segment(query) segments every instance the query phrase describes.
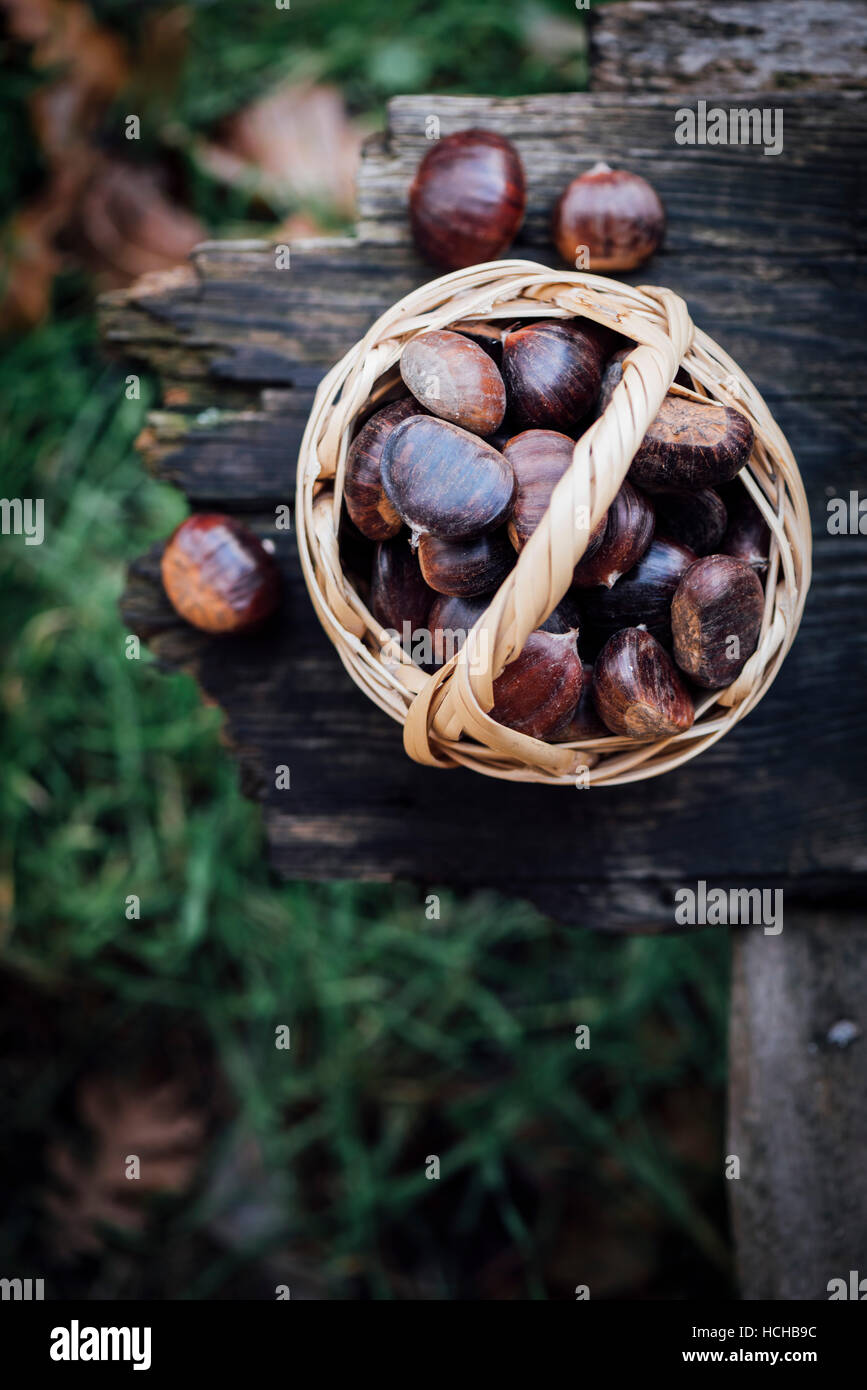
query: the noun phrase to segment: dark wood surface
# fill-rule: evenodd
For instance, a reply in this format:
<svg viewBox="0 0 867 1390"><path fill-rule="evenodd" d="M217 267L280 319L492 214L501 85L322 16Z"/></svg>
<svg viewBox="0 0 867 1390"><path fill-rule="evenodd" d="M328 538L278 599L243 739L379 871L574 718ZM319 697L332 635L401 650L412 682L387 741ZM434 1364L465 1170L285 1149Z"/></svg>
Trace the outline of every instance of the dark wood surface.
<svg viewBox="0 0 867 1390"><path fill-rule="evenodd" d="M740 1159L740 1175L729 1182L741 1293L747 1299L825 1300L831 1279L848 1279L851 1269L865 1277L867 1244L867 1077L865 1000L867 996L867 926L861 913L788 912L783 932L775 937L752 931L736 934L730 1031L730 1096L727 1153Z"/></svg>
<svg viewBox="0 0 867 1390"><path fill-rule="evenodd" d="M827 536L826 499L858 486L865 434L864 101L858 94L772 95L785 110L785 152L771 159L755 148L679 148L672 139L678 98L589 95L514 100L418 97L392 101L387 132L368 144L359 184L360 238L293 246L290 270L275 270L273 248L262 243L210 243L198 249L191 269L104 298L101 318L106 344L158 372L164 396L141 440L147 467L183 490L192 505L242 512L275 542L285 581L284 609L267 633L231 641L207 639L177 620L162 598L154 555L134 564L123 612L166 664L190 670L225 712L248 792L262 799L273 864L286 877L411 877L426 883L491 884L530 897L562 919L611 929L658 929L673 925L673 891L695 881L784 887L788 901L852 902L865 888L867 797L864 786L865 539ZM530 210L520 252L556 265L545 224L556 191L599 154L650 176L668 204L670 227L665 250L632 280L669 285L685 296L698 323L721 341L765 392L800 461L814 519L815 577L800 637L763 704L715 748L675 773L628 788L581 791L500 783L471 773L418 768L405 757L399 728L357 692L316 624L300 574L292 534L275 530L274 506L293 500L296 451L313 391L323 372L392 300L435 273L415 259L404 218L407 181L426 146L423 121L433 111L444 132L474 123L500 129L517 142L530 174ZM275 790L274 769L291 767L291 790Z"/></svg>
<svg viewBox="0 0 867 1390"><path fill-rule="evenodd" d="M694 92L714 102L719 91L824 90L847 88L867 82L867 7L859 0L629 0L625 3L594 4L590 10L592 88L596 90L661 92L674 90Z"/></svg>

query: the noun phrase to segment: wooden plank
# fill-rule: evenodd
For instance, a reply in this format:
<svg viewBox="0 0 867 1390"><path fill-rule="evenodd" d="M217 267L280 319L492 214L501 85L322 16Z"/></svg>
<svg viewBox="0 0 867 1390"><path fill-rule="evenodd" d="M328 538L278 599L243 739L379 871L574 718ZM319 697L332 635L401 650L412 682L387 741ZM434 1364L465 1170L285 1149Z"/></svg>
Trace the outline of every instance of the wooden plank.
<svg viewBox="0 0 867 1390"><path fill-rule="evenodd" d="M812 93L809 99L783 92L741 94L736 87L713 99L726 107L767 106L783 110L784 152L770 158L756 145L686 146L675 143L676 113L681 106L696 107L696 96L634 97L603 94L567 94L496 101L470 97L400 97L390 102L388 131L366 148L358 185L359 236L389 244L407 243L410 234L406 212L407 191L420 158L431 145L425 134L428 117L437 115L442 135L481 123L511 138L521 153L528 183L528 209L521 242L544 250L546 263L559 264L550 240L550 218L558 196L569 181L601 159L649 177L669 211L665 253L644 270L644 278L663 277L667 256L725 250L733 261L740 253L805 258L849 256L864 246L864 95Z"/></svg>
<svg viewBox="0 0 867 1390"><path fill-rule="evenodd" d="M109 346L157 367L166 382L167 404L152 416L143 444L150 467L182 488L193 503L243 511L274 540L287 587L284 609L266 633L227 642L196 635L173 615L159 588L155 554L135 566L123 607L130 627L147 636L161 661L194 671L207 693L225 708L247 788L262 799L273 863L287 877L411 877L426 883L492 884L528 896L561 919L629 930L671 928L675 889L702 878L722 886L783 885L792 900L849 902L864 890L867 798L858 770L866 748L861 694L865 672L865 539L827 536L826 497L848 495L863 461L864 277L857 170L864 141L864 102L853 98L787 103L787 150L778 162L753 151L671 151L671 106L592 96L489 103L480 99L401 99L391 104L389 133L366 152L362 183L365 240L306 243L293 249L290 270L276 270L273 249L261 243L207 244L196 253L194 278L146 285L105 299L102 322ZM631 788L579 793L498 783L467 772L423 769L406 760L398 728L355 689L315 620L300 576L292 534L274 531L274 506L291 498L297 444L317 379L385 306L430 275L404 238L406 183L425 142L419 113L433 109L457 124L490 124L515 136L533 170L527 252L548 261L544 216L553 190L598 151L586 143L604 132L619 161L666 178L675 214L669 248L633 280L670 284L687 297L697 322L722 341L767 395L801 462L815 523L816 577L800 638L763 705L716 747L676 773ZM735 187L751 218L732 216L725 203ZM275 790L274 768L291 767L291 791Z"/></svg>
<svg viewBox="0 0 867 1390"><path fill-rule="evenodd" d="M823 0L822 4L795 3L791 0L723 0L711 4L685 0L631 0L591 7L591 80L594 90L625 93L635 90L646 92L691 91L711 99L716 91L769 91L777 89L818 91L847 88L867 82L867 9L860 0Z"/></svg>
<svg viewBox="0 0 867 1390"><path fill-rule="evenodd" d="M741 1292L746 1299L828 1299L830 1280L848 1280L851 1269L864 1278L867 1243L867 1021L867 928L861 915L787 910L784 929L778 938L751 929L735 933L733 989L730 1031L730 1096L727 1153L738 1157L741 1175L729 1183Z"/></svg>

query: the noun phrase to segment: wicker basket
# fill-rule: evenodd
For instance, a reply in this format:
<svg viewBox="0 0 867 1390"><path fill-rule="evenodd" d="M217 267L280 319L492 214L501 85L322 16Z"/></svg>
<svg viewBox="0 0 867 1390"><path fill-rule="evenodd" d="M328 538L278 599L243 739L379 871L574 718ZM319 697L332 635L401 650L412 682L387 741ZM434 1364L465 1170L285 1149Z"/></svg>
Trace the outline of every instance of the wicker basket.
<svg viewBox="0 0 867 1390"><path fill-rule="evenodd" d="M535 263L515 260L487 263L449 274L420 287L384 313L320 384L301 446L297 477L297 537L304 575L316 612L352 678L385 712L404 725L405 751L419 762L440 767L463 765L495 777L569 785L613 785L651 777L680 765L716 741L757 703L773 680L797 631L810 579L810 523L804 489L791 450L761 396L737 365L692 323L683 300L664 288L631 286L594 275L554 271ZM390 381L404 345L419 334L467 321L574 317L590 318L637 342L607 409L576 443L572 467L556 486L548 511L459 653L433 674L426 674L382 628L343 572L337 539L346 459L354 423L371 396ZM613 736L573 743L547 744L491 721L492 682L566 593L585 541L572 522L589 505L592 530L618 492L633 458L668 389L690 396L696 394L671 384L682 363L700 393L746 412L756 430L753 455L739 477L769 523L772 540L759 645L731 687L699 696L691 730L646 743Z"/></svg>

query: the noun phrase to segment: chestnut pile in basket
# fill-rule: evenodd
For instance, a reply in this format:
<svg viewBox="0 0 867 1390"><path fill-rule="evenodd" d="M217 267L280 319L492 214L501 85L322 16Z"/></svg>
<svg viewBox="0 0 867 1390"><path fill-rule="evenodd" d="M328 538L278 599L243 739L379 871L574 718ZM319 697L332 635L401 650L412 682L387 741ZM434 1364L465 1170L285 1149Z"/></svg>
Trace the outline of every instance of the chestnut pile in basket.
<svg viewBox="0 0 867 1390"><path fill-rule="evenodd" d="M453 329L424 332L404 346L397 397L367 413L350 446L345 469L341 553L375 619L428 671L452 659L545 515L555 487L571 464L574 443L611 399L633 344L585 319L546 319L508 326L462 322ZM574 742L616 734L641 741L676 734L692 726L695 695L732 684L756 648L765 603L761 575L767 565L770 531L737 476L750 457L754 434L747 418L731 407L670 392L650 427L608 512L589 534L567 595L494 682L493 720L548 742Z"/></svg>

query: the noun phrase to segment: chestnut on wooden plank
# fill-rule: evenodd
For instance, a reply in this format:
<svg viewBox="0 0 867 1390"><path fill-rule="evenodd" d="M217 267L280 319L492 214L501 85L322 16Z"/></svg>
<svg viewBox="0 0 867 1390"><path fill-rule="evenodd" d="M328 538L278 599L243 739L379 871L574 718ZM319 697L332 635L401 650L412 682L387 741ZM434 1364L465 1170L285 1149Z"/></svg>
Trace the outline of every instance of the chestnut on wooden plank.
<svg viewBox="0 0 867 1390"><path fill-rule="evenodd" d="M764 593L758 576L747 562L727 555L715 554L700 559L686 571L674 595L671 611L675 661L697 685L707 689L716 689L732 684L757 646L764 605Z"/></svg>
<svg viewBox="0 0 867 1390"><path fill-rule="evenodd" d="M750 421L740 412L716 402L700 402L669 394L664 400L633 460L628 475L632 482L651 491L683 491L717 486L732 479L748 461L752 450L754 434Z"/></svg>
<svg viewBox="0 0 867 1390"><path fill-rule="evenodd" d="M403 381L417 401L434 415L479 435L490 435L499 428L505 415L506 395L502 377L490 355L468 337L460 333L444 330L425 333L409 342L401 354L400 369Z"/></svg>
<svg viewBox="0 0 867 1390"><path fill-rule="evenodd" d="M382 457L382 479L386 495L416 537L426 532L446 540L494 530L505 521L511 510L515 488L515 475L505 457L479 438L443 420L429 416L415 415L401 423L388 435Z"/></svg>
<svg viewBox="0 0 867 1390"><path fill-rule="evenodd" d="M640 176L624 170L613 170L605 162L600 162L570 183L556 203L553 220L553 236L560 254L570 266L595 271L627 271L639 266L659 248L665 231L665 210L653 186Z"/></svg>
<svg viewBox="0 0 867 1390"><path fill-rule="evenodd" d="M599 653L593 668L593 695L597 712L610 732L639 740L658 738L688 730L694 721L694 705L689 693L668 653L648 631L630 626L613 635Z"/></svg>
<svg viewBox="0 0 867 1390"><path fill-rule="evenodd" d="M502 369L510 415L526 428L538 427L565 432L576 425L591 409L599 392L604 351L600 334L595 332L592 325L583 326L574 321L544 320L513 330L505 336Z"/></svg>
<svg viewBox="0 0 867 1390"><path fill-rule="evenodd" d="M519 154L509 139L485 129L468 129L438 139L421 161L410 189L409 200L411 229L418 250L426 260L451 270L494 259L502 254L512 242L523 221L526 202L525 176Z"/></svg>
<svg viewBox="0 0 867 1390"><path fill-rule="evenodd" d="M234 518L219 514L195 514L178 526L166 544L161 561L161 575L166 594L175 609L187 622L204 631L216 634L239 632L255 627L271 614L278 604L280 589L279 572L275 562L252 531Z"/></svg>
<svg viewBox="0 0 867 1390"><path fill-rule="evenodd" d="M571 633L557 635L537 630L529 635L522 651L504 670L493 684L495 701L489 716L509 728L539 739L549 738L570 715L579 700L583 679L582 665L578 655L575 635Z"/></svg>
<svg viewBox="0 0 867 1390"><path fill-rule="evenodd" d="M402 526L401 518L384 493L381 475L381 458L386 439L398 423L419 413L417 401L410 396L384 406L369 419L351 444L347 459L344 482L344 499L351 519L362 534L372 540L384 540L397 535Z"/></svg>

